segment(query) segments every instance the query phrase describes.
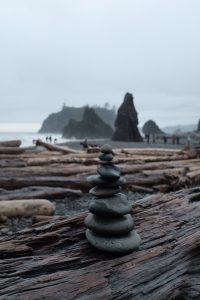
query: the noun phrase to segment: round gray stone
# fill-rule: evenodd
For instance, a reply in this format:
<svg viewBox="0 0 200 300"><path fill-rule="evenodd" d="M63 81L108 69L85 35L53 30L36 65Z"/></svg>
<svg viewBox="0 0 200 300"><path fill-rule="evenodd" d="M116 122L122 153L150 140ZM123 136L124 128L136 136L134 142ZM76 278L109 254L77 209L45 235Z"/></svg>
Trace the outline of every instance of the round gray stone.
<svg viewBox="0 0 200 300"><path fill-rule="evenodd" d="M112 196L120 192L121 191L121 187L117 186L118 187L100 187L97 186L93 187L93 188L89 190L89 193L93 195L94 196L101 198L102 197L107 197Z"/></svg>
<svg viewBox="0 0 200 300"><path fill-rule="evenodd" d="M97 248L98 249L106 252L117 253L129 253L139 248L141 240L140 237L135 230L130 231L128 234L121 236L105 237L98 234L88 229L86 231L86 237L90 244Z"/></svg>
<svg viewBox="0 0 200 300"><path fill-rule="evenodd" d="M112 197L107 198L97 199L92 200L89 206L89 210L93 213L100 216L106 217L119 216L127 214L131 212L132 207L130 203L128 202L127 198L124 194L118 193L118 194Z"/></svg>
<svg viewBox="0 0 200 300"><path fill-rule="evenodd" d="M93 231L103 235L117 235L126 234L134 228L134 224L132 216L130 214L113 218L103 218L98 216L91 213L89 213L85 220L85 224L87 228Z"/></svg>
<svg viewBox="0 0 200 300"><path fill-rule="evenodd" d="M105 180L110 181L115 181L119 179L120 177L120 171L116 166L109 164L100 164L102 165L98 166L97 171L100 176Z"/></svg>
<svg viewBox="0 0 200 300"><path fill-rule="evenodd" d="M124 177L120 177L118 180L114 181L113 182L104 180L101 176L97 175L92 175L87 177L87 181L94 185L97 185L103 187L115 187L120 185L124 185L126 183L126 179Z"/></svg>
<svg viewBox="0 0 200 300"><path fill-rule="evenodd" d="M112 149L110 145L108 144L104 144L100 149L101 152L105 154L110 154L111 153L112 155Z"/></svg>

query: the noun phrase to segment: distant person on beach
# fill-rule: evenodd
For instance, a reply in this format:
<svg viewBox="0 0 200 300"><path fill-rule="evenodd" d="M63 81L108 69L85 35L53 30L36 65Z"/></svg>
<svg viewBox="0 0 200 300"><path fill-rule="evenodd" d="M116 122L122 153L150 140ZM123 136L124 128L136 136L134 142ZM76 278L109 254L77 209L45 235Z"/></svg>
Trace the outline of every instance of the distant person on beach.
<svg viewBox="0 0 200 300"><path fill-rule="evenodd" d="M154 133L153 135L153 143L155 143L156 142Z"/></svg>
<svg viewBox="0 0 200 300"><path fill-rule="evenodd" d="M146 134L145 138L146 138L147 143L149 144L150 137L149 134Z"/></svg>
<svg viewBox="0 0 200 300"><path fill-rule="evenodd" d="M50 137L46 136L46 142L48 142L49 138Z"/></svg>
<svg viewBox="0 0 200 300"><path fill-rule="evenodd" d="M54 139L54 144L57 143L57 138Z"/></svg>
<svg viewBox="0 0 200 300"><path fill-rule="evenodd" d="M176 138L176 136L174 135L172 135L172 144L175 144Z"/></svg>
<svg viewBox="0 0 200 300"><path fill-rule="evenodd" d="M189 135L187 138L187 144L189 148L191 144L191 137Z"/></svg>
<svg viewBox="0 0 200 300"><path fill-rule="evenodd" d="M179 145L180 141L180 137L178 136L177 135L176 140L177 145Z"/></svg>
<svg viewBox="0 0 200 300"><path fill-rule="evenodd" d="M164 136L164 144L168 143L167 142L167 138L168 137Z"/></svg>
<svg viewBox="0 0 200 300"><path fill-rule="evenodd" d="M52 143L52 138L53 137L49 136L49 142Z"/></svg>
<svg viewBox="0 0 200 300"><path fill-rule="evenodd" d="M83 149L87 149L88 147L88 143L86 138L84 141L79 144L82 145Z"/></svg>

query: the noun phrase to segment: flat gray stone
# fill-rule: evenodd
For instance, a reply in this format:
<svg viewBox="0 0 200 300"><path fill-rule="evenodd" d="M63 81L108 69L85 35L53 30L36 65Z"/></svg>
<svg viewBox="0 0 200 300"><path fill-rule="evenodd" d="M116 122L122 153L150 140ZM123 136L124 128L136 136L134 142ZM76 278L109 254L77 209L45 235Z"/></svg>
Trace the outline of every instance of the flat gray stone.
<svg viewBox="0 0 200 300"><path fill-rule="evenodd" d="M87 229L86 232L86 237L89 243L98 249L106 252L117 253L129 253L139 248L141 240L140 237L135 230L130 231L129 233L123 236L121 236L105 237L91 231L91 230Z"/></svg>
<svg viewBox="0 0 200 300"><path fill-rule="evenodd" d="M100 176L105 180L110 181L115 181L119 179L120 177L120 172L119 168L118 168L115 166L111 164L100 164L102 165L98 166L97 171Z"/></svg>
<svg viewBox="0 0 200 300"><path fill-rule="evenodd" d="M113 158L113 155L111 154L101 154L99 157L100 160L106 162L111 162Z"/></svg>
<svg viewBox="0 0 200 300"><path fill-rule="evenodd" d="M89 213L85 220L85 224L87 228L97 233L108 236L113 235L117 235L126 234L134 228L134 224L132 216L129 214L126 215L113 218L103 218L98 216L91 213Z"/></svg>
<svg viewBox="0 0 200 300"><path fill-rule="evenodd" d="M120 193L119 193L112 197L99 199L95 199L90 202L89 209L91 212L97 215L105 217L119 216L127 214L131 212L132 207L127 198L124 194Z"/></svg>
<svg viewBox="0 0 200 300"><path fill-rule="evenodd" d="M126 183L126 179L124 177L120 177L118 180L111 182L113 181L107 181L103 179L100 175L92 175L87 177L87 181L94 185L97 185L103 187L115 187L120 185L124 185Z"/></svg>
<svg viewBox="0 0 200 300"><path fill-rule="evenodd" d="M121 187L117 186L118 187L100 187L97 186L93 187L93 188L89 190L89 193L93 195L94 196L101 198L102 197L107 197L112 196L120 192L121 191Z"/></svg>

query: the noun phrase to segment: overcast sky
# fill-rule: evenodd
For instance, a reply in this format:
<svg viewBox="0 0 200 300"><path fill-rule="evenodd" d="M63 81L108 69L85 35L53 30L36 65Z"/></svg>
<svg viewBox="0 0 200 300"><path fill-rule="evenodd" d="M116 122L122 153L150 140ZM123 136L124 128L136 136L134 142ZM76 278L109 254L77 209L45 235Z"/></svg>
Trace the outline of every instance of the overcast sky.
<svg viewBox="0 0 200 300"><path fill-rule="evenodd" d="M149 119L154 119L161 126L177 124L196 123L200 117L200 1L196 0L0 0L0 123L7 122L25 122L36 123L41 122L49 113L59 111L64 101L68 105L81 106L87 104L97 104L102 105L106 102L119 107L126 92L134 93L134 100L141 125Z"/></svg>

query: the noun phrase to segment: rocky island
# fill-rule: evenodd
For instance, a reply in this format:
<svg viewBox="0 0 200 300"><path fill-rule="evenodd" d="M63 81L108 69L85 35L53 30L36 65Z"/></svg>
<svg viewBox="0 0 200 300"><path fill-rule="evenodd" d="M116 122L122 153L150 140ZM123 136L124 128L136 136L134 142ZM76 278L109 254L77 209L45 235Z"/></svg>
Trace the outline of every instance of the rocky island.
<svg viewBox="0 0 200 300"><path fill-rule="evenodd" d="M86 107L83 114L83 120L79 121L73 120L71 119L68 124L68 125L64 127L63 132L63 137L66 138L70 138L74 137L79 139L88 138L109 138L113 135L113 130L111 126L105 123L98 115L93 108Z"/></svg>
<svg viewBox="0 0 200 300"><path fill-rule="evenodd" d="M75 121L81 121L83 118L83 114L86 107L87 106L77 107L73 107L64 105L61 111L54 113L50 114L43 122L41 128L40 127L39 133L62 133L62 132L64 128L68 123L70 119L74 120ZM104 122L109 124L112 127L114 124L115 117L116 117L114 109L109 109L105 107L101 107L95 106L94 108L95 112Z"/></svg>

